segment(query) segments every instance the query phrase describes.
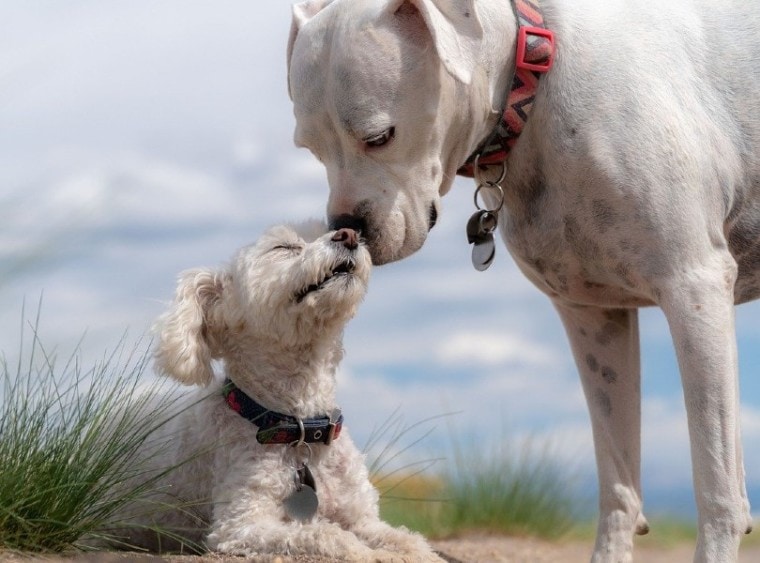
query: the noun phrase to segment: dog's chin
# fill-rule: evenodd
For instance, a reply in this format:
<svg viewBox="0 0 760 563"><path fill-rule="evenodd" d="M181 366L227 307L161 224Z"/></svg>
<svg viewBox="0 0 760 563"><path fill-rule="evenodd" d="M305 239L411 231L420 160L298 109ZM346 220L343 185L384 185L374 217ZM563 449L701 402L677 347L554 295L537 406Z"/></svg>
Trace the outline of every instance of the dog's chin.
<svg viewBox="0 0 760 563"><path fill-rule="evenodd" d="M294 301L298 304L328 306L332 308L349 307L361 300L366 290L366 282L359 271L360 265L352 258L338 263L324 276L301 288L294 296Z"/></svg>
<svg viewBox="0 0 760 563"><path fill-rule="evenodd" d="M353 272L355 268L355 263L351 260L346 260L336 265L329 273L306 286L300 289L295 295L295 301L299 303L303 302L309 296L323 291L331 286L350 281L353 276Z"/></svg>
<svg viewBox="0 0 760 563"><path fill-rule="evenodd" d="M297 303L298 315L302 321L310 325L318 326L322 329L329 327L341 328L349 320L353 317L366 292L366 285L358 276L351 274L341 274L333 277L319 288L309 292Z"/></svg>
<svg viewBox="0 0 760 563"><path fill-rule="evenodd" d="M412 255L422 248L426 241L430 230L436 225L438 214L435 204L431 204L427 214L410 213L398 214L385 222L374 222L370 219L363 235L372 260L373 265L381 265L401 260Z"/></svg>
<svg viewBox="0 0 760 563"><path fill-rule="evenodd" d="M413 240L405 239L399 244L390 244L386 241L375 239L371 239L367 240L367 245L373 265L378 266L398 261L408 257L420 250L427 238L424 235Z"/></svg>

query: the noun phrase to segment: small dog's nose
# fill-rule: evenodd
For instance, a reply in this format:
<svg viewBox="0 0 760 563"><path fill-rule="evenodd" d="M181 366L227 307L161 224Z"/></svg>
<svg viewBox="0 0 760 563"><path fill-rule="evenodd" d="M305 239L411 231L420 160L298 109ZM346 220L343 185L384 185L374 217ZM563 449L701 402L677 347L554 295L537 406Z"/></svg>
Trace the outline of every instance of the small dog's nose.
<svg viewBox="0 0 760 563"><path fill-rule="evenodd" d="M336 231L332 237L332 241L342 243L344 247L350 250L355 250L358 246L358 237L357 233L353 229L347 228L341 228Z"/></svg>

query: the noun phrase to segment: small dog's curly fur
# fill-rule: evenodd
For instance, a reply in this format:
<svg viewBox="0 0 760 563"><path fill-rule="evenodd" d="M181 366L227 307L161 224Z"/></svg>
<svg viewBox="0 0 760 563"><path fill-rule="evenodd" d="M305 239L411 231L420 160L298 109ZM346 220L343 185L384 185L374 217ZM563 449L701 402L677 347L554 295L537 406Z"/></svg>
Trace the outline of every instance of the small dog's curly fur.
<svg viewBox="0 0 760 563"><path fill-rule="evenodd" d="M257 426L230 409L221 393L222 382L214 374L212 360L223 360L224 375L249 396L272 411L303 418L321 416L335 409L335 370L342 357L342 332L365 294L371 266L370 255L351 229L328 233L324 224L316 221L293 226L274 226L257 243L241 250L228 268L219 271L200 269L182 273L172 308L159 319L156 363L159 371L185 384L200 386L181 403L188 406L162 427L150 462L168 466L187 460L160 482L161 497L151 502L183 502L183 510L159 510L133 519L168 530L216 551L234 554L304 554L342 560L440 561L421 536L380 521L377 492L370 481L363 457L344 430L330 445L312 444L309 466L315 478L319 502L317 515L305 524L288 518L282 502L294 491L295 450L287 445L262 445L256 441ZM165 535L132 532L130 541L153 549L171 546Z"/></svg>

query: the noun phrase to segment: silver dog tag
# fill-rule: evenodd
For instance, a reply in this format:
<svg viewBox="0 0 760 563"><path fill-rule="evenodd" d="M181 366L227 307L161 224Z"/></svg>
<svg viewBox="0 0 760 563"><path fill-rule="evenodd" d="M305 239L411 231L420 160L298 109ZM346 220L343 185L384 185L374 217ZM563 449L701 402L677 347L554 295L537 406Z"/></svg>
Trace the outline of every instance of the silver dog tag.
<svg viewBox="0 0 760 563"><path fill-rule="evenodd" d="M483 271L487 269L491 264L495 256L495 245L492 234L491 237L483 242L475 243L472 250L472 263L476 270Z"/></svg>
<svg viewBox="0 0 760 563"><path fill-rule="evenodd" d="M488 210L479 210L472 215L468 221L466 230L468 242L474 245L472 251L472 263L476 270L483 271L487 269L491 264L495 256L495 246L493 232L497 225L496 215Z"/></svg>
<svg viewBox="0 0 760 563"><path fill-rule="evenodd" d="M317 512L319 502L316 492L316 486L314 478L307 465L303 465L300 469L296 470L295 475L295 480L296 490L287 497L284 502L285 512L291 519L306 522L311 520Z"/></svg>

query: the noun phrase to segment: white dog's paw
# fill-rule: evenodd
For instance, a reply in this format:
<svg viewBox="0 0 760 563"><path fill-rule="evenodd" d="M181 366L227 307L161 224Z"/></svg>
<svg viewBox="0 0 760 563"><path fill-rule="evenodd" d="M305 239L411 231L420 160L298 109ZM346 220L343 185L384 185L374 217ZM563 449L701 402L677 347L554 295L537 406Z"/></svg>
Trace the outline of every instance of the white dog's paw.
<svg viewBox="0 0 760 563"><path fill-rule="evenodd" d="M395 552L381 549L372 551L372 558L368 560L361 559L362 562L368 561L372 563L442 563L445 561L433 552L409 554L410 553L402 554Z"/></svg>
<svg viewBox="0 0 760 563"><path fill-rule="evenodd" d="M619 534L615 536L611 536L606 534L597 536L597 540L591 560L591 563L633 563L633 547L631 534L627 534Z"/></svg>
<svg viewBox="0 0 760 563"><path fill-rule="evenodd" d="M260 555L302 555L328 558L332 560L373 561L377 559L377 553L353 534L330 522L320 522L304 525L293 523L270 522L266 525L238 527L222 535L215 531L209 535L207 543L212 550L222 553L250 557Z"/></svg>
<svg viewBox="0 0 760 563"><path fill-rule="evenodd" d="M391 553L396 561L425 562L439 562L443 560L434 553L432 549L422 536L403 527L395 528L381 521L377 521L357 528L353 531L370 546L377 549Z"/></svg>

